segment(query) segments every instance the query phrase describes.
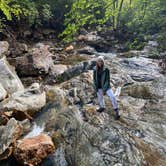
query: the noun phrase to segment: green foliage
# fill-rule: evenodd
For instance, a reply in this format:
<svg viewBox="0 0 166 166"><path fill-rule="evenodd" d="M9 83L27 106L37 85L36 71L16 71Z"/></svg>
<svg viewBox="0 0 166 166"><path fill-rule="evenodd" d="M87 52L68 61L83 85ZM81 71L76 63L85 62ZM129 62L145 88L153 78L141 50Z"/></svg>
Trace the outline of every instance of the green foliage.
<svg viewBox="0 0 166 166"><path fill-rule="evenodd" d="M158 33L165 32L166 22L166 0L0 0L0 11L1 16L0 21L0 31L5 26L6 22L14 21L19 20L26 20L29 26L34 25L34 27L42 26L46 23L51 23L52 27L56 28L63 32L59 36L63 37L64 41L69 42L73 40L80 31L80 30L84 28L89 30L94 29L100 31L106 27L110 30L117 30L119 35L124 36L123 30L129 34L126 40L125 38L127 49L134 49L132 48L141 49L144 45L144 41L148 40L149 37L145 40L145 36L150 36L152 34ZM160 36L158 39L162 44L165 39L165 36L159 35ZM165 47L163 43L161 48Z"/></svg>
<svg viewBox="0 0 166 166"><path fill-rule="evenodd" d="M159 49L161 52L165 51L166 47L166 41L165 43L166 39L166 31L162 32L161 31L158 35L157 40L159 44Z"/></svg>
<svg viewBox="0 0 166 166"><path fill-rule="evenodd" d="M139 34L143 34L145 35L157 33L163 28L166 27L166 0L99 0L101 1L95 0L76 0L72 5L70 12L66 14L65 23L65 29L61 35L64 37L65 41L72 41L77 34L81 28L92 29L95 27L100 27L100 31L102 30L102 26L104 27L105 25L110 27L110 29L116 29L120 30L127 26L127 31ZM134 42L132 39L132 45L134 45L130 47L135 47L139 42L136 38Z"/></svg>
<svg viewBox="0 0 166 166"><path fill-rule="evenodd" d="M3 28L5 20L6 21L11 21L12 19L16 19L18 20L24 17L29 17L33 18L34 17L38 14L36 9L35 6L34 2L33 2L30 0L0 0L0 11L2 11L3 15L1 15L1 18L0 23L2 26L0 28Z"/></svg>

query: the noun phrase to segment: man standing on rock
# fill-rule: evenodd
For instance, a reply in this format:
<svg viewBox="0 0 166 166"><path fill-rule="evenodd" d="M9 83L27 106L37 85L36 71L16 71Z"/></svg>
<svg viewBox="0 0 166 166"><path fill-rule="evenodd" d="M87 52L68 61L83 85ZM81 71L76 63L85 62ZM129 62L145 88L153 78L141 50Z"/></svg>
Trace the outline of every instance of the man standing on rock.
<svg viewBox="0 0 166 166"><path fill-rule="evenodd" d="M100 108L96 110L99 112L103 112L105 108L105 104L104 100L103 95L107 94L107 97L108 95L110 99L115 112L115 120L118 120L120 117L118 107L118 105L115 97L110 86L110 72L108 68L104 65L104 58L101 56L100 56L97 58L96 65L94 68L93 74L94 88L97 93L98 100Z"/></svg>

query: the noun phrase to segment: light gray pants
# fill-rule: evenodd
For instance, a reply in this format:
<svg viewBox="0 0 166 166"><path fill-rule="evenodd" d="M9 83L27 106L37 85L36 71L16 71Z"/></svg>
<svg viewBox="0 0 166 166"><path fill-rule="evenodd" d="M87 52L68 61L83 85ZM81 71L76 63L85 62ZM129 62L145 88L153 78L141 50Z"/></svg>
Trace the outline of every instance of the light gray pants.
<svg viewBox="0 0 166 166"><path fill-rule="evenodd" d="M107 95L110 99L112 103L113 108L116 109L118 108L118 105L115 97L113 93L111 88L107 90L106 93ZM99 104L100 107L105 108L105 104L103 96L103 90L102 89L98 89L97 95Z"/></svg>

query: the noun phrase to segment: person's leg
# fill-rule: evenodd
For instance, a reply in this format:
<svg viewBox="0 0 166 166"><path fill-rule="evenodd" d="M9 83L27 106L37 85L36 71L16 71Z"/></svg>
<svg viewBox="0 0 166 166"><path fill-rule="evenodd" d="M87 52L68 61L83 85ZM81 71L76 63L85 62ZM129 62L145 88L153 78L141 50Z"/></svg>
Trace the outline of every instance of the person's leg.
<svg viewBox="0 0 166 166"><path fill-rule="evenodd" d="M105 105L104 99L103 96L103 90L102 89L98 89L97 95L98 99L98 102L100 107L99 111L104 111Z"/></svg>
<svg viewBox="0 0 166 166"><path fill-rule="evenodd" d="M109 96L112 103L113 109L114 107L115 114L115 118L118 119L120 118L119 114L118 105L115 97L112 91L112 89L108 89L106 92L107 95Z"/></svg>

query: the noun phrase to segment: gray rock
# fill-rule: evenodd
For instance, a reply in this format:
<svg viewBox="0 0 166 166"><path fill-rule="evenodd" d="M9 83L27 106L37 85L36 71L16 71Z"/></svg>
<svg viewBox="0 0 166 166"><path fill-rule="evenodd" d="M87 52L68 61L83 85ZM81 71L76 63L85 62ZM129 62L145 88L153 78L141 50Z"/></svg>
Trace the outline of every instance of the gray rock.
<svg viewBox="0 0 166 166"><path fill-rule="evenodd" d="M0 58L5 55L8 51L9 47L9 43L6 41L0 41Z"/></svg>
<svg viewBox="0 0 166 166"><path fill-rule="evenodd" d="M151 75L145 74L131 74L130 76L134 81L141 82L146 82L155 80L155 77Z"/></svg>
<svg viewBox="0 0 166 166"><path fill-rule="evenodd" d="M12 151L11 147L16 141L22 133L22 128L20 124L13 118L9 120L6 126L0 126L0 134L1 132L0 139L0 160L3 159L7 158L11 155Z"/></svg>
<svg viewBox="0 0 166 166"><path fill-rule="evenodd" d="M93 54L97 51L95 49L89 46L85 46L87 47L84 47L80 49L77 50L77 53L82 54L94 55Z"/></svg>
<svg viewBox="0 0 166 166"><path fill-rule="evenodd" d="M70 79L74 77L79 75L80 74L89 70L92 70L96 63L93 59L92 61L85 61L73 66L74 67L71 67L63 72L63 73L56 75L51 75L48 81L50 83L61 83Z"/></svg>
<svg viewBox="0 0 166 166"><path fill-rule="evenodd" d="M49 156L45 159L41 165L42 166L55 166L53 165L58 166L68 166L68 164L65 158L65 153L62 147L61 147L57 149L55 153Z"/></svg>
<svg viewBox="0 0 166 166"><path fill-rule="evenodd" d="M13 67L11 66L10 66L5 57L4 57L0 59L0 82L5 90L10 94L11 94L17 91L22 91L24 88L20 80L16 74L16 73Z"/></svg>
<svg viewBox="0 0 166 166"><path fill-rule="evenodd" d="M20 76L36 76L48 74L50 68L53 64L52 55L49 51L49 46L42 43L37 43L36 46L31 49L28 50L28 53L24 54L23 55L23 56L11 58L8 58L9 62L14 66L15 66L17 71Z"/></svg>
<svg viewBox="0 0 166 166"><path fill-rule="evenodd" d="M6 90L5 90L1 84L0 82L0 101L6 98L7 94Z"/></svg>
<svg viewBox="0 0 166 166"><path fill-rule="evenodd" d="M15 43L13 48L10 48L10 57L14 57L12 58L17 57L19 56L19 57L28 52L28 48L27 44L23 43L15 42L17 43Z"/></svg>

